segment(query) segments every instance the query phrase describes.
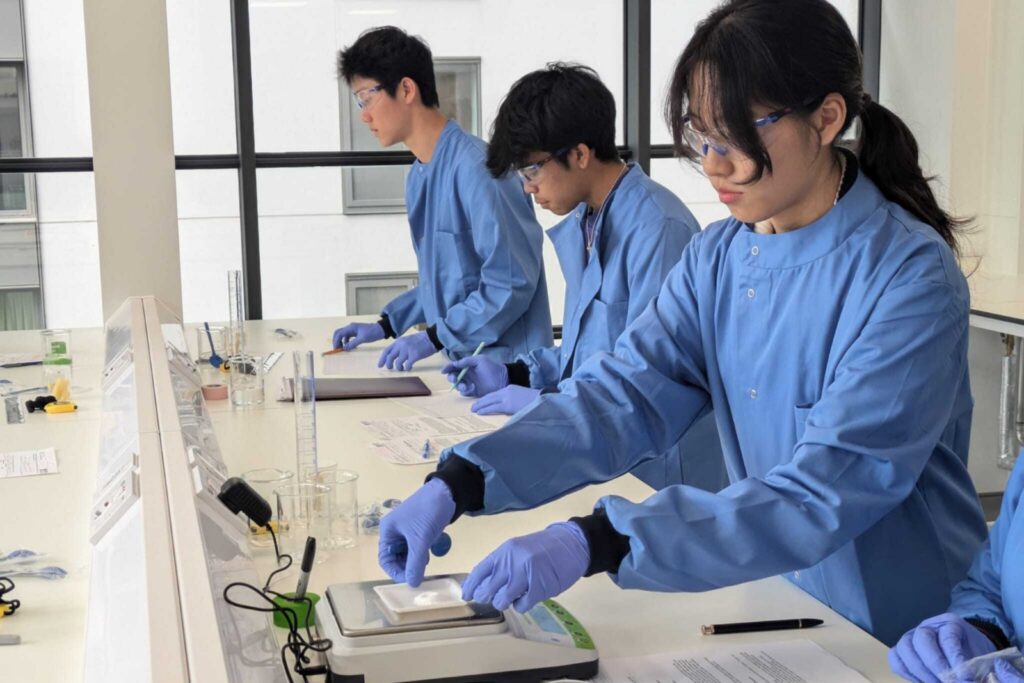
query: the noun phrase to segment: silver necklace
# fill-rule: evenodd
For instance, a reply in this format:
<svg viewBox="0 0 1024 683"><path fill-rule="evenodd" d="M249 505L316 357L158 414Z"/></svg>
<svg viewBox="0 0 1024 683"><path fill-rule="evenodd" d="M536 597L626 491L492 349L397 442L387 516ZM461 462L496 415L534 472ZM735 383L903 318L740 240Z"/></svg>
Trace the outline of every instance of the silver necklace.
<svg viewBox="0 0 1024 683"><path fill-rule="evenodd" d="M588 253L591 249L595 235L596 221L593 208L588 206L587 210L584 217L584 226L585 248ZM628 168L628 164L623 163L611 190L602 203L601 207L598 211L598 215L607 203L610 196L615 189Z"/></svg>
<svg viewBox="0 0 1024 683"><path fill-rule="evenodd" d="M833 203L833 207L837 204L843 184L847 164L846 160L845 155L841 155L841 172Z"/></svg>

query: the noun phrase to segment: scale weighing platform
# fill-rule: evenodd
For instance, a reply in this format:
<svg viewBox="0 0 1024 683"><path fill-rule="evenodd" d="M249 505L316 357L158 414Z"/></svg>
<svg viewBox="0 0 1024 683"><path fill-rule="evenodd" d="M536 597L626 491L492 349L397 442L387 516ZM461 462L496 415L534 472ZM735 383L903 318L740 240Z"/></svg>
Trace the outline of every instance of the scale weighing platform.
<svg viewBox="0 0 1024 683"><path fill-rule="evenodd" d="M566 678L589 679L598 673L598 653L587 631L555 601L548 599L522 615L511 608L500 613L489 605L466 603L443 613L446 618L417 622L388 608L388 589L400 588L388 580L330 585L315 611L320 636L332 640L332 647L326 654L333 683L400 683L427 682L465 683L482 681L529 682ZM465 573L428 578L421 587L447 580L462 584ZM400 590L415 590L401 585Z"/></svg>

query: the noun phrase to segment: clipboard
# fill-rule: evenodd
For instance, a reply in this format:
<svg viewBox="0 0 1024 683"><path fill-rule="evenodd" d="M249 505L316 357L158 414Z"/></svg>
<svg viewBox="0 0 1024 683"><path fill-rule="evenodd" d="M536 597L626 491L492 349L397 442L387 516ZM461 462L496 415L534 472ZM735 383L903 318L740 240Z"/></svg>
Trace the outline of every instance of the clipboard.
<svg viewBox="0 0 1024 683"><path fill-rule="evenodd" d="M405 376L403 377L381 377L359 378L315 377L315 392L317 401L403 397L414 396L428 396L432 393L418 376ZM282 385L278 400L284 402L291 402L293 398L293 377L282 378Z"/></svg>

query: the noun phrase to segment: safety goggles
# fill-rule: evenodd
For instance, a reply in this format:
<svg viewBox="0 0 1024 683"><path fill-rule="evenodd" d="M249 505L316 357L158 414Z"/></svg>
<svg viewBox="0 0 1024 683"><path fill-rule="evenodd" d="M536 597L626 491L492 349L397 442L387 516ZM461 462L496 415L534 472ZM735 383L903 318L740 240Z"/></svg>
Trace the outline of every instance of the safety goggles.
<svg viewBox="0 0 1024 683"><path fill-rule="evenodd" d="M365 109L373 104L376 99L376 95L385 88L381 85L375 85L377 86L367 87L355 92L352 95L355 100L357 107L361 110Z"/></svg>
<svg viewBox="0 0 1024 683"><path fill-rule="evenodd" d="M704 132L697 130L693 125L691 116L687 115L683 118L682 133L682 138L690 148L696 150L702 157L706 157L711 149L720 156L726 156L735 149L732 145ZM772 112L753 121L754 128L760 129L776 122L794 111L794 107L787 107Z"/></svg>
<svg viewBox="0 0 1024 683"><path fill-rule="evenodd" d="M535 182L539 174L542 167L553 159L563 157L571 148L563 148L555 152L536 162L516 169L517 172L523 183Z"/></svg>

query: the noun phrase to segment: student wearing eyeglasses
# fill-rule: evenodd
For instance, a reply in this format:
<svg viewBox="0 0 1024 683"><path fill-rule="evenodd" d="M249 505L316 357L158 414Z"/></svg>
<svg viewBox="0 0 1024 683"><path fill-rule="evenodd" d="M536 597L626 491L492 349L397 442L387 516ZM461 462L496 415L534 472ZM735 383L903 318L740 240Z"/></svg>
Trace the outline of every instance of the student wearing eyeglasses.
<svg viewBox="0 0 1024 683"><path fill-rule="evenodd" d="M643 311L681 256L684 245L700 230L695 218L674 193L650 179L639 166L622 161L615 145L616 106L612 94L593 70L581 65L556 63L526 75L515 83L500 106L492 130L487 163L494 178L516 174L538 206L565 218L548 232L563 272L566 288L561 344L536 347L506 365L481 356L458 359L442 369L453 383L463 368L468 369L457 389L465 395L481 397L471 408L477 414L513 414L532 402L543 392L557 391L557 385L598 352L611 352L619 335ZM654 488L685 482L716 490L728 483L712 414L700 417L682 442L663 457L641 464L633 473Z"/></svg>
<svg viewBox="0 0 1024 683"><path fill-rule="evenodd" d="M406 181L406 206L419 273L419 285L386 304L377 323L351 323L334 331L333 347L350 350L362 344L393 337L397 340L384 350L377 365L398 370L410 370L416 362L443 350L451 358L467 357L483 342L484 354L506 363L518 354L552 342L552 330L542 255L543 236L530 201L516 178L493 179L486 168L486 143L462 130L457 123L440 113L431 52L423 41L391 26L371 29L341 53L340 70L359 106L360 117L385 148L403 141L416 157ZM427 323L426 331L403 334L419 323Z"/></svg>
<svg viewBox="0 0 1024 683"><path fill-rule="evenodd" d="M940 207L920 168L914 136L900 118L865 94L860 50L844 19L827 0L730 0L702 20L676 64L666 112L678 153L697 159L731 216L693 236L656 297L617 340L613 354L596 353L559 386L559 392L541 396L499 429L445 450L435 474L381 523L380 565L393 579L419 583L431 544L457 516L533 508L592 483L613 479L671 447L710 405L714 410L731 484L715 494L685 485L669 486L638 502L612 495L598 500L592 513L505 542L479 562L463 584L463 598L522 610L568 589L582 577L604 572L622 588L662 591L702 591L780 575L890 646L924 618L942 612L987 533L979 502L966 466L973 405L968 374L969 291L956 259L960 222ZM856 153L840 142L855 120L860 121ZM388 552L399 537L408 544L405 556Z"/></svg>

